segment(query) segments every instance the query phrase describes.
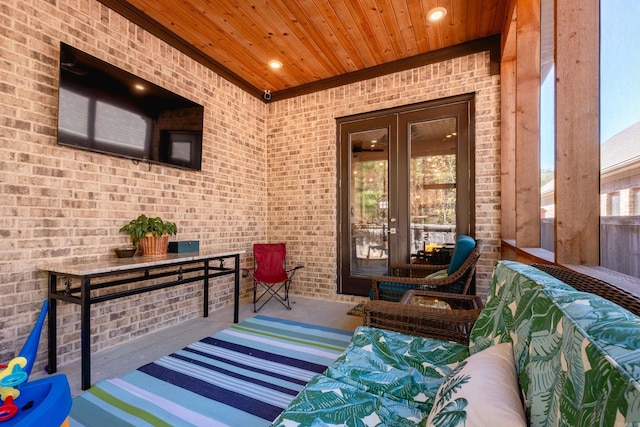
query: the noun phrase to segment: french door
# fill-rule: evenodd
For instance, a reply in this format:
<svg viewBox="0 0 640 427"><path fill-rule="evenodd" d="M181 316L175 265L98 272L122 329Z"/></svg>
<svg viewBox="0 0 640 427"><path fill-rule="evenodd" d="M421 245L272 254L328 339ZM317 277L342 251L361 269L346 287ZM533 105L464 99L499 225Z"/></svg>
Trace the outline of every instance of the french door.
<svg viewBox="0 0 640 427"><path fill-rule="evenodd" d="M410 257L418 251L453 245L458 234L473 234L474 172L472 117L472 96L464 96L391 110L338 119L339 175L338 217L339 253L338 289L341 294L367 295L371 286L371 277L387 274L389 262L410 262Z"/></svg>

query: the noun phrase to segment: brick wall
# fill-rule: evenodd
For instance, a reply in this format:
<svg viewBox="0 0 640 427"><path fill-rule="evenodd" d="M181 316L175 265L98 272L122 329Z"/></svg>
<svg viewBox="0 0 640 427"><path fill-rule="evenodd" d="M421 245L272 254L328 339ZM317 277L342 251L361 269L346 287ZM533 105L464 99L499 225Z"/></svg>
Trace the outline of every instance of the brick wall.
<svg viewBox="0 0 640 427"><path fill-rule="evenodd" d="M111 256L113 248L129 243L126 235L117 232L122 225L139 214L159 215L178 224L180 240L200 240L202 249L247 250L242 263L250 264L251 243L265 241L287 241L292 262L304 261L307 267L297 274L292 293L316 298L354 300L336 294L336 164L335 117L466 93L476 92L476 201L477 235L490 244L479 268L480 292L486 287L499 242L499 77L489 75L488 54L479 54L266 105L93 0L7 0L0 7L0 147L0 294L6 298L0 312L0 362L9 360L19 350L32 327L46 293L46 277L35 267L45 260ZM56 143L58 52L60 40L205 106L202 172L195 172L132 161L60 146ZM201 315L199 287L195 284L95 305L92 309L92 353L136 337ZM59 304L59 365L79 358L79 311L76 305ZM212 285L210 307L213 311L231 303L231 280L222 278ZM41 375L46 359L46 337L44 333L33 375ZM248 296L250 282L244 280L242 294Z"/></svg>
<svg viewBox="0 0 640 427"><path fill-rule="evenodd" d="M265 103L243 92L209 70L135 26L97 2L88 0L7 0L0 7L0 97L0 253L0 294L5 298L0 311L0 362L10 360L23 344L46 296L46 278L35 266L49 259L113 256L113 248L127 244L129 238L117 230L138 214L159 215L178 224L178 240L200 240L202 248L226 251L240 249L251 250L251 242L266 240ZM143 163L56 145L58 61L60 40L205 106L202 172L195 172ZM196 284L95 305L92 309L92 352L201 315L201 287ZM72 304L59 304L59 364L79 357L79 309ZM210 306L213 311L231 303L233 280L221 278L211 286ZM46 336L43 332L35 374L40 373L46 359ZM245 280L242 290L247 293L250 285Z"/></svg>
<svg viewBox="0 0 640 427"><path fill-rule="evenodd" d="M336 118L468 93L475 93L476 203L476 237L484 240L486 246L477 271L477 293L486 295L495 260L499 257L500 235L500 161L499 145L500 76L490 76L489 53L479 53L320 92L272 103L269 107L267 132L268 162L268 209L267 232L269 238L288 242L293 259L305 262L306 268L298 272L292 293L312 297L354 300L353 296L336 296L337 265L336 260L336 181L337 173Z"/></svg>

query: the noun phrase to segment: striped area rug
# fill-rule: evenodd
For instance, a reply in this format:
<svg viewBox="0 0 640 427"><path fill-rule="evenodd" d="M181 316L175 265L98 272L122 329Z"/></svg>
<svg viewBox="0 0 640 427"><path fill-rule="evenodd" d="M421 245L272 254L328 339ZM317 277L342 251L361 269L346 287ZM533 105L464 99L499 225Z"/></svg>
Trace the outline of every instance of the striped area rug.
<svg viewBox="0 0 640 427"><path fill-rule="evenodd" d="M119 378L101 381L74 399L70 415L70 426L102 427L131 426L268 426L313 376L324 371L346 348L352 336L352 332L263 316L255 316L142 367Z"/></svg>

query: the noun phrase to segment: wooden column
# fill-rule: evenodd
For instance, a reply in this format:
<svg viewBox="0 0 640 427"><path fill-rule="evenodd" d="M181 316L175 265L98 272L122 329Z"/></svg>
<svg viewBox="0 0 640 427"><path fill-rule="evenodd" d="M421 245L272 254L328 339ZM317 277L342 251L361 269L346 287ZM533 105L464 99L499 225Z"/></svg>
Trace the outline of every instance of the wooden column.
<svg viewBox="0 0 640 427"><path fill-rule="evenodd" d="M555 246L556 262L563 264L599 265L599 257L599 68L599 0L556 0L556 132L555 199L556 211Z"/></svg>
<svg viewBox="0 0 640 427"><path fill-rule="evenodd" d="M515 202L516 216L516 245L520 248L540 246L540 181L539 158L540 97L539 93L540 81L540 5L538 0L517 0L516 41L516 109L515 113L516 139L516 198Z"/></svg>
<svg viewBox="0 0 640 427"><path fill-rule="evenodd" d="M515 242L516 234L516 122L516 60L502 61L501 66L501 187L502 239Z"/></svg>
<svg viewBox="0 0 640 427"><path fill-rule="evenodd" d="M514 244L516 233L516 198L516 160L515 155L516 129L516 5L515 0L510 2L503 26L501 45L502 51L501 74L501 214L501 240L507 240Z"/></svg>

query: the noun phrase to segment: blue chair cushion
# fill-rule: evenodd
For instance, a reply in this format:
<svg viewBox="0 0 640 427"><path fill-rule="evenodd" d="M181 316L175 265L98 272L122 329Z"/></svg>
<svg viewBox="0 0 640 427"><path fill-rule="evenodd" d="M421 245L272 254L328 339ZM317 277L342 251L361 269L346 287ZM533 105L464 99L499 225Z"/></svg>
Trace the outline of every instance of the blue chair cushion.
<svg viewBox="0 0 640 427"><path fill-rule="evenodd" d="M450 264L447 270L447 274L449 275L453 273L459 269L465 261L476 246L476 242L472 237L464 235L460 235L457 239L454 249Z"/></svg>
<svg viewBox="0 0 640 427"><path fill-rule="evenodd" d="M400 283L388 282L378 282L378 288L382 295L382 300L390 301L394 302L398 302L406 290L416 288L416 286L412 285L408 285ZM373 289L371 289L369 293L369 299L373 301ZM385 295L385 291L389 292L394 296Z"/></svg>

